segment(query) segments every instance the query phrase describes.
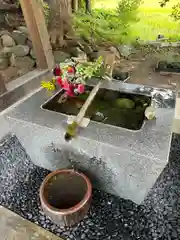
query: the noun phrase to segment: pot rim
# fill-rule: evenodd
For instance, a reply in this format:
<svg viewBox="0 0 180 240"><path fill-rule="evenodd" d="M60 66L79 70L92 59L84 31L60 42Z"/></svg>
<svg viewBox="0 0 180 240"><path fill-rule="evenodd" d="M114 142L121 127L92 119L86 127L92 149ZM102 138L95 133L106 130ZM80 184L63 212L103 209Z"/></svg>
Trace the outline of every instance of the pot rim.
<svg viewBox="0 0 180 240"><path fill-rule="evenodd" d="M58 170L54 171L46 176L46 177L43 181L40 188L40 195L41 203L43 202L49 210L60 214L65 215L71 214L78 211L79 210L88 202L92 195L92 185L90 181L87 176L84 175L84 174L77 171L73 169L61 169L63 170ZM59 209L54 207L49 204L44 195L44 189L48 181L54 176L61 174L62 173L71 173L75 175L79 176L85 181L87 188L87 190L82 200L77 204L70 208L64 209Z"/></svg>

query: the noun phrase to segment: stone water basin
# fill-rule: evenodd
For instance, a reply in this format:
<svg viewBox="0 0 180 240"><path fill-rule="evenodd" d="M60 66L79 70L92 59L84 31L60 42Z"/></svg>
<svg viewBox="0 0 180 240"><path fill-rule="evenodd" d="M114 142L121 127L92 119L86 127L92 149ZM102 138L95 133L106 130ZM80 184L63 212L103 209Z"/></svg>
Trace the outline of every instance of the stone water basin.
<svg viewBox="0 0 180 240"><path fill-rule="evenodd" d="M151 103L152 98L151 95L145 94L135 94L121 93L120 91L116 91L102 88L97 93L95 98L89 107L86 113L85 117L90 119L92 121L98 122L103 124L107 124L113 126L120 127L133 130L138 130L142 127L145 120L145 116L144 114L145 110ZM69 98L63 103L58 101L64 93L62 89L40 107L45 110L48 110L67 115L71 115L76 116L89 95L89 94L92 89L89 85L84 88L86 89L85 93L73 98Z"/></svg>
<svg viewBox="0 0 180 240"><path fill-rule="evenodd" d="M105 84L101 88L120 92L125 95L129 94L149 96L154 101L156 108L156 119L152 121L147 121L137 130L132 130L109 124L105 124L101 122L91 121L87 128L81 130L78 137L69 143L65 142L64 135L67 124L67 114L42 109L42 108L54 98L48 96L46 91L40 90L10 111L6 115L11 127L12 132L14 132L20 140L34 163L49 170L54 170L67 167L72 166L84 172L91 180L95 188L101 189L107 192L133 201L138 204L142 202L155 182L167 163L169 154L169 149L171 138L171 128L174 115L174 107L176 94L170 90L160 89L138 85L112 81L111 83ZM94 80L87 85L92 86L97 82Z"/></svg>

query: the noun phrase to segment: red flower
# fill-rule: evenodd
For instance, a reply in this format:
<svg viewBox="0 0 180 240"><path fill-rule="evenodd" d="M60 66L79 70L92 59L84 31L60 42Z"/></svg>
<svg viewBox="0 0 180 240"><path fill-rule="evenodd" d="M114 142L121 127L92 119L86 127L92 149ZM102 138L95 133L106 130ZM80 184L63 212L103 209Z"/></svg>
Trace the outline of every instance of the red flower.
<svg viewBox="0 0 180 240"><path fill-rule="evenodd" d="M61 88L63 88L63 84L64 86L63 81L61 77L58 77L57 80L57 82Z"/></svg>
<svg viewBox="0 0 180 240"><path fill-rule="evenodd" d="M57 64L53 71L53 74L56 76L61 76L62 75L62 71L59 65Z"/></svg>
<svg viewBox="0 0 180 240"><path fill-rule="evenodd" d="M69 73L73 73L74 75L75 71L75 68L72 66L68 66L67 71Z"/></svg>

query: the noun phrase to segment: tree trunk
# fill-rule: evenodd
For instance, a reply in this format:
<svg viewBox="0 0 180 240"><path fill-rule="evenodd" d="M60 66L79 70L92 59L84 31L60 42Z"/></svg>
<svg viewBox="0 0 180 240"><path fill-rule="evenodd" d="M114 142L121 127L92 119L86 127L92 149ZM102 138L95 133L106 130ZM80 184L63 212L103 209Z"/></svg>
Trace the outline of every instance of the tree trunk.
<svg viewBox="0 0 180 240"><path fill-rule="evenodd" d="M91 13L91 0L85 0L86 8L86 13Z"/></svg>
<svg viewBox="0 0 180 240"><path fill-rule="evenodd" d="M91 13L91 0L78 0L79 4L78 2L79 8L79 9L83 9L87 12L85 13Z"/></svg>
<svg viewBox="0 0 180 240"><path fill-rule="evenodd" d="M72 4L73 12L79 11L78 10L78 0L72 0Z"/></svg>
<svg viewBox="0 0 180 240"><path fill-rule="evenodd" d="M66 41L64 40L64 36L68 35L69 36L73 36L73 32L71 15L72 9L71 0L51 0L50 2L49 0L50 12L49 31L51 43L52 43L53 47L58 46L62 46L66 45Z"/></svg>

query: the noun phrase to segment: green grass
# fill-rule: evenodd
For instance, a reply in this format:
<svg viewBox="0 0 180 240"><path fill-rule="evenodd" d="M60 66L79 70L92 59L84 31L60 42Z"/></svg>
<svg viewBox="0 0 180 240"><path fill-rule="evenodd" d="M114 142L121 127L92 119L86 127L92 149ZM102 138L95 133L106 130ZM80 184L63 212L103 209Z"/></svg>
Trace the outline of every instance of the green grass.
<svg viewBox="0 0 180 240"><path fill-rule="evenodd" d="M159 0L144 0L144 3L140 6L139 13L139 19L140 19L137 23L133 23L132 25L132 29L133 29L131 38L134 39L134 38L139 36L141 40L155 40L158 34L162 34L173 39L174 40L179 40L180 38L180 23L176 22L171 18L170 14L171 14L172 7L176 2L177 4L177 0L170 0L172 1L165 6L167 7L161 8L159 4ZM119 0L96 0L94 4L94 8L104 8L108 9L108 8L112 9L116 8L118 1Z"/></svg>

